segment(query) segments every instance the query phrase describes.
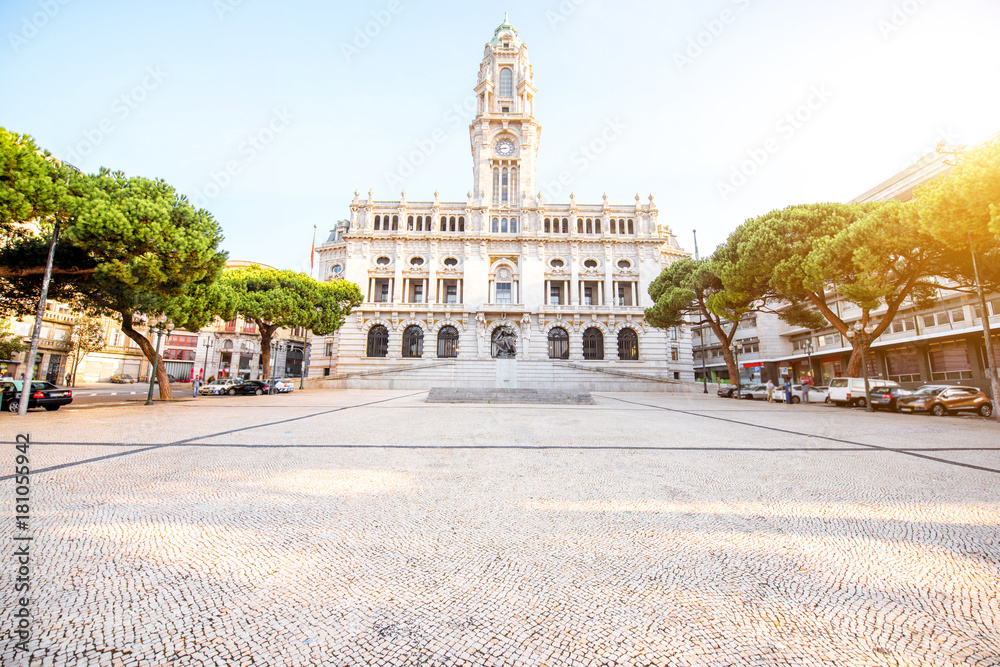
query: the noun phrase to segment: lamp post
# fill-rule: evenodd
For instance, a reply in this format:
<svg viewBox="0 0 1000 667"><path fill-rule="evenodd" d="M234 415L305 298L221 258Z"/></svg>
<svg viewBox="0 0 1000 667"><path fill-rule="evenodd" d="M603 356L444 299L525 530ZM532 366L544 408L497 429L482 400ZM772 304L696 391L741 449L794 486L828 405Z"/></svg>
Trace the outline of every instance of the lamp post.
<svg viewBox="0 0 1000 667"><path fill-rule="evenodd" d="M813 346L812 339L810 338L805 341L803 348L807 354L810 383L815 386L815 381L811 358L811 354L813 353Z"/></svg>
<svg viewBox="0 0 1000 667"><path fill-rule="evenodd" d="M59 234L61 220L58 214L55 214L52 235L49 245L41 292L40 295L28 353L26 357L26 367L23 374L22 387L17 413L20 416L26 416L34 373L34 366L37 360L40 335L51 278L55 250ZM67 167L66 178L66 184L68 189L72 172L80 172L78 168L66 162L61 162Z"/></svg>
<svg viewBox="0 0 1000 667"><path fill-rule="evenodd" d="M708 381L706 367L704 341L704 325L699 327L700 347L701 348L700 352L702 361L703 381L703 393L708 394L707 385ZM696 262L699 261L699 257L697 241L697 229L692 230L694 241L694 257Z"/></svg>
<svg viewBox="0 0 1000 667"><path fill-rule="evenodd" d="M743 351L744 347L743 342L736 342L730 345L730 349L734 356L734 363L736 367L737 375L736 379L737 393L737 398L740 399L742 398L739 360L738 355Z"/></svg>
<svg viewBox="0 0 1000 667"><path fill-rule="evenodd" d="M277 362L277 353L281 345L279 338L271 341L270 348L271 346L271 360L272 366L269 387L269 394L272 395L276 393L275 388L275 381Z"/></svg>
<svg viewBox="0 0 1000 667"><path fill-rule="evenodd" d="M206 350L205 357L205 363L202 375L202 380L207 380L208 376L208 370L210 354L210 350L214 345L214 338L206 338L203 344Z"/></svg>
<svg viewBox="0 0 1000 667"><path fill-rule="evenodd" d="M157 320L156 325L150 325L149 329L150 333L156 332L157 337L154 360L150 367L148 392L145 404L148 406L153 404L152 398L153 394L153 390L156 378L156 371L159 363L160 355L159 353L163 335L173 330L174 326L172 322L163 316Z"/></svg>
<svg viewBox="0 0 1000 667"><path fill-rule="evenodd" d="M863 371L863 376L865 387L865 408L869 413L874 411L871 404L869 379L867 363L866 344L867 337L873 329L869 326L864 326L860 320L855 323L853 328L855 332L854 339L860 338L861 351Z"/></svg>

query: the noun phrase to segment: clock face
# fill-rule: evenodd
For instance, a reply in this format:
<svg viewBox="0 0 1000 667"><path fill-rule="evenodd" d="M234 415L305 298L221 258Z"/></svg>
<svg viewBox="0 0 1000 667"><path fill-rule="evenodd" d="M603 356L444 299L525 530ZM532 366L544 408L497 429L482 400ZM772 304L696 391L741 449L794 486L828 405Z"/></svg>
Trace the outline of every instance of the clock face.
<svg viewBox="0 0 1000 667"><path fill-rule="evenodd" d="M496 144L496 151L499 155L504 156L509 156L513 154L515 149L514 143L508 139L503 139Z"/></svg>

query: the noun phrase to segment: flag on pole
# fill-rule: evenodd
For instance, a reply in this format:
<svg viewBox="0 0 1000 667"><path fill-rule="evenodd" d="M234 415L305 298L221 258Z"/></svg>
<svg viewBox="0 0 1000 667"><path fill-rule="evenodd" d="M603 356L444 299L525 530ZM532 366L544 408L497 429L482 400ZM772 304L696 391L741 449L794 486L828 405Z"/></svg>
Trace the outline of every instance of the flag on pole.
<svg viewBox="0 0 1000 667"><path fill-rule="evenodd" d="M314 265L315 245L317 225L314 225L314 236L313 236L311 252L310 257L310 276L312 276Z"/></svg>

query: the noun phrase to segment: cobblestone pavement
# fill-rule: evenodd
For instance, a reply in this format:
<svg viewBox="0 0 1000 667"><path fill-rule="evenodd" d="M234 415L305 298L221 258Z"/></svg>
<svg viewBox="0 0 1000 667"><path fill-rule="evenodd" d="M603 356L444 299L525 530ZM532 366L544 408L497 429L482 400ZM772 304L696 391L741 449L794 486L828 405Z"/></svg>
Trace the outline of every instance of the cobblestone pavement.
<svg viewBox="0 0 1000 667"><path fill-rule="evenodd" d="M598 394L594 406L432 405L422 403L427 392L314 391L274 397L209 398L145 408L137 405L0 418L4 474L12 470L15 428L32 434L32 654L15 653L10 612L15 566L9 556L0 567L5 613L0 626L0 661L4 665L419 665L590 666L609 665L1000 665L1000 429L989 420L864 413L821 406L777 406L698 395ZM14 480L2 477L3 507L13 507Z"/></svg>

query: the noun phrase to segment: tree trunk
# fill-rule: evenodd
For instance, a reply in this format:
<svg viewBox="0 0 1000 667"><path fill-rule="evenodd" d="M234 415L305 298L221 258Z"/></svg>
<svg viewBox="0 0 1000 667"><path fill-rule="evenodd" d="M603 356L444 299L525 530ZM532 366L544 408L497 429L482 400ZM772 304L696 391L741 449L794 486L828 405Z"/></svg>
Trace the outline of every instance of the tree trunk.
<svg viewBox="0 0 1000 667"><path fill-rule="evenodd" d="M850 338L852 346L852 353L848 363L846 377L862 377L861 371L863 363L860 342L856 342ZM872 340L866 338L866 343L864 352L864 356L871 360L872 356L871 346Z"/></svg>
<svg viewBox="0 0 1000 667"><path fill-rule="evenodd" d="M163 400L172 398L172 392L162 359L148 339L133 328L133 314L123 312L121 329L129 338L136 342L151 365L155 365L156 379L159 386L159 398Z"/></svg>
<svg viewBox="0 0 1000 667"><path fill-rule="evenodd" d="M271 378L271 343L273 335L278 326L259 320L254 320L261 335L261 357L263 368L262 380L266 380Z"/></svg>
<svg viewBox="0 0 1000 667"><path fill-rule="evenodd" d="M723 346L723 357L729 371L732 384L736 384L739 383L739 370L734 356L728 346Z"/></svg>

